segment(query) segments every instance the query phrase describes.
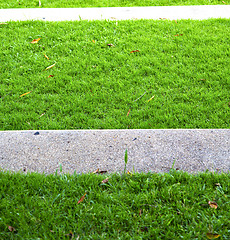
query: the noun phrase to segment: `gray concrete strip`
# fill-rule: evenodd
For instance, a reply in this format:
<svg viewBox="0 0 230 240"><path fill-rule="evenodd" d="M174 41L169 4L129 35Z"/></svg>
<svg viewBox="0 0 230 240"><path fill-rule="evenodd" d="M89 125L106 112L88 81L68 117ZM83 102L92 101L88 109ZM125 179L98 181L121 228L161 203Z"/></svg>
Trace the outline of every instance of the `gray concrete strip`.
<svg viewBox="0 0 230 240"><path fill-rule="evenodd" d="M222 171L226 172L230 171L230 129L216 129L200 130L196 129L186 130L181 129L177 130L152 130L72 130L49 131L45 130L36 132L37 131L0 131L0 166L3 170L54 173L59 167L61 163L64 172L74 173L75 169L77 173L92 172L98 168L110 172L122 172L124 168L124 159L125 151L127 148L128 154L128 160L127 169L142 172L168 172L175 160L174 168L192 173L207 170L214 171Z"/></svg>
<svg viewBox="0 0 230 240"><path fill-rule="evenodd" d="M78 20L100 20L105 19L116 20L139 19L164 19L164 18L172 20L177 19L199 19L199 20L211 18L230 18L230 5L205 5L201 6L165 6L143 7L127 7L93 8L37 8L31 9L27 8L23 9L0 9L0 22L12 21L37 20L55 21Z"/></svg>

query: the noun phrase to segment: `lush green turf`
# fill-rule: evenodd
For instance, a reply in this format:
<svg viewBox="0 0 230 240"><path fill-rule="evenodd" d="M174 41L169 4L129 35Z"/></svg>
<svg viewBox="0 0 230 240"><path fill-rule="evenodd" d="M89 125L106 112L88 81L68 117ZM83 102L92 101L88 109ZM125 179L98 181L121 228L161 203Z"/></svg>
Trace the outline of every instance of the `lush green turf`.
<svg viewBox="0 0 230 240"><path fill-rule="evenodd" d="M162 6L185 5L218 5L229 4L229 0L225 0L225 4L220 0L143 0L87 0L70 0L66 1L58 0L40 0L40 7L49 8L61 8L65 7L68 8L97 7L121 7L144 6ZM39 7L39 0L10 0L6 1L4 0L0 0L0 8L34 8Z"/></svg>
<svg viewBox="0 0 230 240"><path fill-rule="evenodd" d="M208 239L206 234L220 234L219 239L229 239L230 235L229 221L230 217L230 174L205 173L193 175L172 170L166 174L146 174L120 175L116 174L106 176L90 174L78 175L49 175L10 173L0 172L0 239L130 239ZM86 192L85 198L78 205L78 202ZM101 182L108 177L108 183Z"/></svg>
<svg viewBox="0 0 230 240"><path fill-rule="evenodd" d="M1 50L0 55L1 60L0 79L0 130L53 129L85 129L170 128L229 128L230 110L229 100L230 84L230 50L229 46L230 20L219 19L200 21L180 20L176 22L167 20L157 21L152 20L124 21L106 21L46 22L33 21L23 22L10 22L6 25L0 25ZM42 38L37 44L31 44L32 39ZM57 62L55 66L48 70L46 68ZM32 91L23 97L19 95ZM139 50L140 52L129 53L134 50ZM50 60L45 59L44 54L48 56Z"/></svg>

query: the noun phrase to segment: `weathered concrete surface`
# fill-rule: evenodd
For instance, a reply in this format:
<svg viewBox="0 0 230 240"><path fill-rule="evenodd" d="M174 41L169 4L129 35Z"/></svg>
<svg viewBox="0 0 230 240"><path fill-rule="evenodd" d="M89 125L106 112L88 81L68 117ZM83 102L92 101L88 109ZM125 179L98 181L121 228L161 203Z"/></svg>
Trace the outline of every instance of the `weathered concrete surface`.
<svg viewBox="0 0 230 240"><path fill-rule="evenodd" d="M16 21L34 20L57 21L82 20L100 20L105 19L116 20L139 19L162 19L166 18L171 20L182 19L195 19L199 20L211 18L230 18L230 5L226 5L214 5L192 6L163 6L141 7L116 7L94 8L38 8L4 9L0 9L0 22L11 21L9 20Z"/></svg>
<svg viewBox="0 0 230 240"><path fill-rule="evenodd" d="M64 131L38 131L39 135L34 135L35 131L4 131L0 132L0 167L6 170L18 171L22 170L50 173L54 173L59 167L61 163L64 172L74 173L75 169L77 173L88 172L92 172L98 168L110 172L121 172L124 168L124 160L125 150L128 149L128 160L127 169L142 172L167 172L175 161L174 168L190 172L196 172L208 170L213 171L222 171L226 172L230 171L230 129L186 130L169 130L86 130Z"/></svg>

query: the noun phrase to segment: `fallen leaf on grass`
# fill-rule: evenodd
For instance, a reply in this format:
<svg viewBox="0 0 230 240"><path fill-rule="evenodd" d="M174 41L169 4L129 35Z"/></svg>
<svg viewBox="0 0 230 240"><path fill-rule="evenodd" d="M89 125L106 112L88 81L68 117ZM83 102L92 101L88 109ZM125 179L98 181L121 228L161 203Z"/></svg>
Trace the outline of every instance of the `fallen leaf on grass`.
<svg viewBox="0 0 230 240"><path fill-rule="evenodd" d="M99 172L99 168L92 173L95 174Z"/></svg>
<svg viewBox="0 0 230 240"><path fill-rule="evenodd" d="M21 95L19 96L21 97L26 95L32 92L33 91L30 91Z"/></svg>
<svg viewBox="0 0 230 240"><path fill-rule="evenodd" d="M93 43L95 43L95 40L92 40Z"/></svg>
<svg viewBox="0 0 230 240"><path fill-rule="evenodd" d="M207 233L206 235L208 239L215 239L221 236L219 234Z"/></svg>
<svg viewBox="0 0 230 240"><path fill-rule="evenodd" d="M94 174L98 173L96 174L102 174L107 173L107 170L103 170L99 171L99 168L92 173Z"/></svg>
<svg viewBox="0 0 230 240"><path fill-rule="evenodd" d="M16 230L14 227L10 226L8 226L9 231L11 232L15 232Z"/></svg>
<svg viewBox="0 0 230 240"><path fill-rule="evenodd" d="M44 54L44 57L49 60L49 57L48 56Z"/></svg>
<svg viewBox="0 0 230 240"><path fill-rule="evenodd" d="M222 1L222 3L226 4L226 2Z"/></svg>
<svg viewBox="0 0 230 240"><path fill-rule="evenodd" d="M175 34L177 35L173 35L176 36L182 36L184 34Z"/></svg>
<svg viewBox="0 0 230 240"><path fill-rule="evenodd" d="M129 53L140 52L139 50L138 50L134 50Z"/></svg>
<svg viewBox="0 0 230 240"><path fill-rule="evenodd" d="M48 78L53 77L55 76L53 75L49 75Z"/></svg>
<svg viewBox="0 0 230 240"><path fill-rule="evenodd" d="M114 46L113 44L107 44L107 46L111 47L115 47Z"/></svg>
<svg viewBox="0 0 230 240"><path fill-rule="evenodd" d="M153 95L147 102L151 101L154 97Z"/></svg>
<svg viewBox="0 0 230 240"><path fill-rule="evenodd" d="M208 203L211 208L217 209L218 206L216 202L212 201L209 201Z"/></svg>
<svg viewBox="0 0 230 240"><path fill-rule="evenodd" d="M52 65L47 67L45 70L48 70L54 67L56 63L56 62Z"/></svg>
<svg viewBox="0 0 230 240"><path fill-rule="evenodd" d="M30 43L34 44L40 42L38 41L42 38L37 38L39 39L35 39L31 42Z"/></svg>
<svg viewBox="0 0 230 240"><path fill-rule="evenodd" d="M85 193L80 199L77 204L81 203L84 199L87 193Z"/></svg>
<svg viewBox="0 0 230 240"><path fill-rule="evenodd" d="M128 110L127 116L129 116L131 108L130 110L129 108L129 112Z"/></svg>
<svg viewBox="0 0 230 240"><path fill-rule="evenodd" d="M71 237L72 240L74 237L74 235L72 231L71 230L69 234L65 234L65 236L67 236Z"/></svg>
<svg viewBox="0 0 230 240"><path fill-rule="evenodd" d="M110 180L107 178L103 180L102 183L106 183Z"/></svg>

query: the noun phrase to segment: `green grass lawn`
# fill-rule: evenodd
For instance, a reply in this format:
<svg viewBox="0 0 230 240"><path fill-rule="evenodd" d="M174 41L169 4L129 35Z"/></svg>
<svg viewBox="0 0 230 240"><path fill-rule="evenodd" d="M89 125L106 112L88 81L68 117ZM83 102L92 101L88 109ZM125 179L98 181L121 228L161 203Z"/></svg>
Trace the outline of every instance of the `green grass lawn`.
<svg viewBox="0 0 230 240"><path fill-rule="evenodd" d="M225 0L224 2L220 0L143 0L112 0L71 0L67 1L57 0L40 0L41 4L40 7L49 8L71 8L94 7L122 7L145 6L162 6L185 5L220 5L229 4L229 0ZM0 0L0 8L34 8L39 7L39 0L10 0L6 1L4 0Z"/></svg>
<svg viewBox="0 0 230 240"><path fill-rule="evenodd" d="M48 22L35 21L21 22L10 22L0 25L1 50L0 55L1 62L0 77L0 130L52 129L113 129L184 128L229 128L230 110L230 100L229 96L230 88L230 49L229 45L230 25L230 20L224 19L199 21L184 20L172 21L165 20L105 21ZM35 44L29 43L34 39L42 38ZM44 70L54 64L52 68ZM136 50L140 52L131 52Z"/></svg>
<svg viewBox="0 0 230 240"><path fill-rule="evenodd" d="M142 173L127 174L99 175L92 174L72 175L65 174L57 175L43 175L35 173L28 174L0 172L0 239L104 239L210 239L216 237L227 240L230 236L230 177L229 173L218 174L209 172L192 175L171 169L169 173L162 174ZM106 183L101 182L106 179Z"/></svg>

